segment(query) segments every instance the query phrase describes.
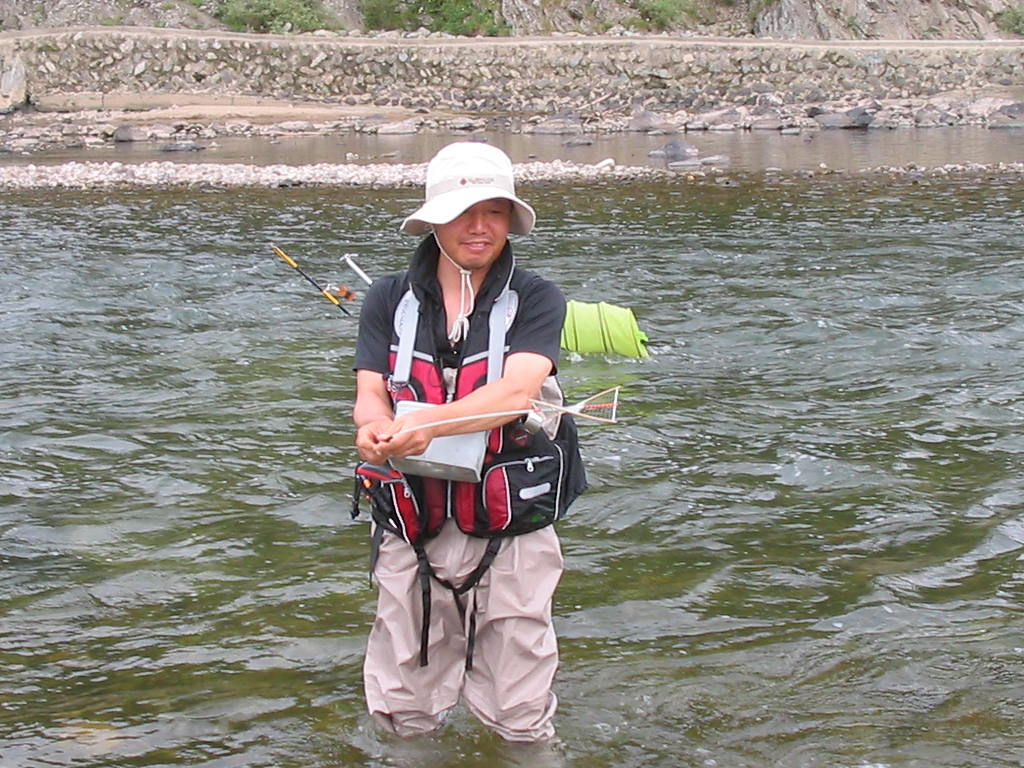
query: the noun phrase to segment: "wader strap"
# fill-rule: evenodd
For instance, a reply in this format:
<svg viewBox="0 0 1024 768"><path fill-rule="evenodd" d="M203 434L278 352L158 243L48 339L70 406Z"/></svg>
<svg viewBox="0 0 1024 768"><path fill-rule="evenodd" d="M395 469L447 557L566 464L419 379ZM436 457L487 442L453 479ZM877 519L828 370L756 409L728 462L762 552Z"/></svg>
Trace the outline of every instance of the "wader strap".
<svg viewBox="0 0 1024 768"><path fill-rule="evenodd" d="M452 592L463 626L466 624L466 609L459 597L470 591L479 583L500 550L502 538L493 537L489 541L486 549L480 561L461 586L457 587L449 581L435 577L434 578ZM475 592L473 598L473 608L470 614L467 632L467 645L466 670L471 671L473 667L473 657L475 646L477 601Z"/></svg>
<svg viewBox="0 0 1024 768"><path fill-rule="evenodd" d="M372 585L375 569L379 556L380 547L384 532L384 527L374 522L371 537L371 542L369 572L370 584Z"/></svg>
<svg viewBox="0 0 1024 768"><path fill-rule="evenodd" d="M421 591L422 613L420 656L419 666L424 667L428 665L428 657L429 635L431 615L431 588L430 584L433 573L430 563L422 544L418 544L414 546L418 561L418 572Z"/></svg>
<svg viewBox="0 0 1024 768"><path fill-rule="evenodd" d="M473 607L470 616L467 640L466 672L472 671L476 636L477 594L474 590L473 597ZM502 539L495 537L490 540L481 562L475 572L476 576L474 585L480 580L495 558L501 546Z"/></svg>
<svg viewBox="0 0 1024 768"><path fill-rule="evenodd" d="M477 594L474 590L473 597L473 604L470 616L467 640L467 653L465 669L468 672L472 671L476 637Z"/></svg>
<svg viewBox="0 0 1024 768"><path fill-rule="evenodd" d="M431 594L430 584L431 578L452 592L460 618L465 627L466 609L459 597L470 591L479 583L500 550L502 539L497 536L489 540L487 547L479 563L459 587L449 581L436 576L423 547L418 544L414 547L418 561L418 572L421 590L422 612L420 667L428 665L429 627L431 614L430 598ZM470 615L467 642L466 670L471 672L475 642L477 601L474 593L473 609Z"/></svg>

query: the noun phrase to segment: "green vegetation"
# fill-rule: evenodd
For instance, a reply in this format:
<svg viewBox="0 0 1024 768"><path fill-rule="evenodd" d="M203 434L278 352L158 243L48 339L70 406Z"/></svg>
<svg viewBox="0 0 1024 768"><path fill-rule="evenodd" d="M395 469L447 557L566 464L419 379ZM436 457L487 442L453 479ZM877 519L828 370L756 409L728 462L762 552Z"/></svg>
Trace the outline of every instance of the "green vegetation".
<svg viewBox="0 0 1024 768"><path fill-rule="evenodd" d="M328 26L328 19L319 0L220 0L214 10L214 15L235 31L280 33L288 31L310 31Z"/></svg>
<svg viewBox="0 0 1024 768"><path fill-rule="evenodd" d="M749 22L753 22L761 14L779 3L779 0L749 0L747 6L746 17Z"/></svg>
<svg viewBox="0 0 1024 768"><path fill-rule="evenodd" d="M457 35L476 36L497 36L510 34L510 27L502 16L500 0L361 0L360 8L366 30L415 30L420 28ZM320 0L188 0L196 7L209 12L235 31L280 33L289 31L300 32L330 27L330 18ZM628 27L639 30L666 30L680 27L701 19L706 14L708 5L731 5L736 0L629 0L636 15L622 22ZM758 0L765 4L778 0Z"/></svg>
<svg viewBox="0 0 1024 768"><path fill-rule="evenodd" d="M500 12L500 3L476 2L469 0L428 0L422 4L438 29L453 34L494 36L508 33L508 29Z"/></svg>
<svg viewBox="0 0 1024 768"><path fill-rule="evenodd" d="M998 27L1002 30L1011 34L1024 35L1024 5L1020 5L1008 9L997 15L996 20Z"/></svg>
<svg viewBox="0 0 1024 768"><path fill-rule="evenodd" d="M501 14L501 0L361 0L360 8L366 29L412 31L420 28L457 35L507 36L512 31ZM330 27L330 19L320 0L187 0L196 7L208 11L234 31L279 33L291 31L300 32ZM668 30L701 20L702 5L731 5L736 0L629 0L636 15L622 22L628 27L639 30ZM759 0L763 2L774 2L778 0Z"/></svg>
<svg viewBox="0 0 1024 768"><path fill-rule="evenodd" d="M500 3L494 0L418 0L414 3L401 0L363 0L361 9L367 29L413 30L422 27L432 30L459 35L484 35L488 36L507 35L510 31L500 12Z"/></svg>
<svg viewBox="0 0 1024 768"><path fill-rule="evenodd" d="M856 17L851 16L845 19L845 26L855 38L864 39L868 38L869 36L860 22Z"/></svg>
<svg viewBox="0 0 1024 768"><path fill-rule="evenodd" d="M634 5L642 20L653 29L664 30L679 25L686 20L697 18L699 14L692 0L635 0Z"/></svg>
<svg viewBox="0 0 1024 768"><path fill-rule="evenodd" d="M371 29L388 29L397 30L413 28L418 20L415 11L407 5L396 0L363 0L361 10L366 28Z"/></svg>
<svg viewBox="0 0 1024 768"><path fill-rule="evenodd" d="M508 35L510 30L502 15L499 0L418 0L411 2L400 0L362 0L361 9L367 29L413 30L420 27L458 35ZM695 0L631 0L637 15L625 21L625 25L635 29L664 30L679 26L700 16ZM733 0L718 0L729 5Z"/></svg>

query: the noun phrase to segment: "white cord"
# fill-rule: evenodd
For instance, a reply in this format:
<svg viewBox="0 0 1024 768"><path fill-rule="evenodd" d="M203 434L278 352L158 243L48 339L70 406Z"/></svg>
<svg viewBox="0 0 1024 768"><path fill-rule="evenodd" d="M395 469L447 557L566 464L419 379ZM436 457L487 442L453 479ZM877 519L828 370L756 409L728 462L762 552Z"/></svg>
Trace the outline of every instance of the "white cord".
<svg viewBox="0 0 1024 768"><path fill-rule="evenodd" d="M475 304L475 293L471 282L472 272L463 268L450 257L441 245L435 233L435 238L440 252L460 273L460 299L459 312L448 335L449 342L454 345L467 336L469 329L469 316L473 311Z"/></svg>

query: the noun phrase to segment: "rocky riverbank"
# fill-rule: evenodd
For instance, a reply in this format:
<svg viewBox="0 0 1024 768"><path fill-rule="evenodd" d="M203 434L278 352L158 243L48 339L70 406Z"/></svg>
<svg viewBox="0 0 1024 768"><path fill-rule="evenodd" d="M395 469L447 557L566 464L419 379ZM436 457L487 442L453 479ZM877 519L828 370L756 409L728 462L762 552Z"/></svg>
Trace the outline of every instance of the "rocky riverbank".
<svg viewBox="0 0 1024 768"><path fill-rule="evenodd" d="M393 108L353 107L283 103L201 104L143 109L109 109L62 111L19 111L0 119L0 155L27 155L55 149L86 150L126 143L145 143L165 152L198 151L223 138L263 138L272 141L284 137L366 135L395 136L428 133L472 136L487 131L558 136L568 145L589 142L594 136L618 133L640 133L672 137L701 132L769 131L792 134L849 129L877 130L979 126L997 130L1024 129L1024 103L997 91L978 97L958 98L949 96L881 101L862 97L830 102L789 103L767 99L754 106L740 105L701 111L682 109L664 113L640 108L628 113L611 113L587 118L568 110L525 118L502 115L485 116Z"/></svg>
<svg viewBox="0 0 1024 768"><path fill-rule="evenodd" d="M20 111L0 119L0 153L32 153L56 148L85 149L130 142L150 142L167 151L201 148L203 143L226 137L265 137L364 134L409 135L420 133L446 133L470 135L484 131L564 136L566 142L585 141L591 135L625 132L673 135L704 131L776 131L789 134L838 129L881 129L983 126L995 129L1024 129L1024 103L996 90L979 97L958 98L947 96L915 99L881 100L856 96L839 101L797 103L767 98L752 106L743 105L703 110L682 109L662 112L645 109L583 117L569 109L528 117L500 115L483 116L398 108L344 107L304 104L200 104L143 110L111 109L63 111Z"/></svg>
<svg viewBox="0 0 1024 768"><path fill-rule="evenodd" d="M0 183L9 187L127 184L406 184L409 173L379 170L365 178L365 165L247 170L226 163L203 165L207 179L195 178L186 163L150 163L134 166L88 162L90 150L134 143L179 159L234 137L274 142L288 137L411 136L426 134L474 138L490 133L537 135L573 148L614 133L663 136L663 168L625 169L613 160L596 172L566 163L538 173L540 180L575 178L627 179L654 173L700 175L716 165L715 158L698 157L691 139L696 134L754 132L813 136L824 131L872 131L973 126L991 129L993 137L1024 128L1024 85L1020 44L1003 41L903 41L813 44L771 41L563 38L510 40L468 39L308 39L116 29L0 35L10 113L0 117L0 166L10 165ZM62 169L26 168L25 159L50 151L71 152L77 162Z"/></svg>

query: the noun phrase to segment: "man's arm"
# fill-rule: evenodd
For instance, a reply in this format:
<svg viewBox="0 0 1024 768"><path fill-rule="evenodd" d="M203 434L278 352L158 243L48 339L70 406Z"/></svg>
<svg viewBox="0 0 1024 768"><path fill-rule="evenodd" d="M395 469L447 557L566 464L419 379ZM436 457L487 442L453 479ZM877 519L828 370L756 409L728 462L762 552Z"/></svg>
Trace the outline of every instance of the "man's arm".
<svg viewBox="0 0 1024 768"><path fill-rule="evenodd" d="M506 359L502 377L479 388L459 400L427 409L418 410L386 424L380 421L368 422L360 428L356 443L366 460L375 461L370 456L388 458L392 456L401 457L423 453L434 437L493 429L516 419L519 415L489 416L419 429L395 436L401 430L446 419L460 418L495 412L526 411L531 407L531 399L538 397L543 383L553 369L552 361L544 355L527 352L513 353ZM366 413L381 413L372 410L368 399ZM384 398L388 397L382 381L380 385ZM361 379L357 379L357 386L361 390ZM357 410L361 398L357 394ZM390 398L386 401L390 412Z"/></svg>
<svg viewBox="0 0 1024 768"><path fill-rule="evenodd" d="M356 398L353 410L353 420L357 428L356 445L363 460L382 465L390 455L381 451L387 440L382 438L393 430L393 411L392 402L383 376L378 372L359 368L356 373Z"/></svg>

